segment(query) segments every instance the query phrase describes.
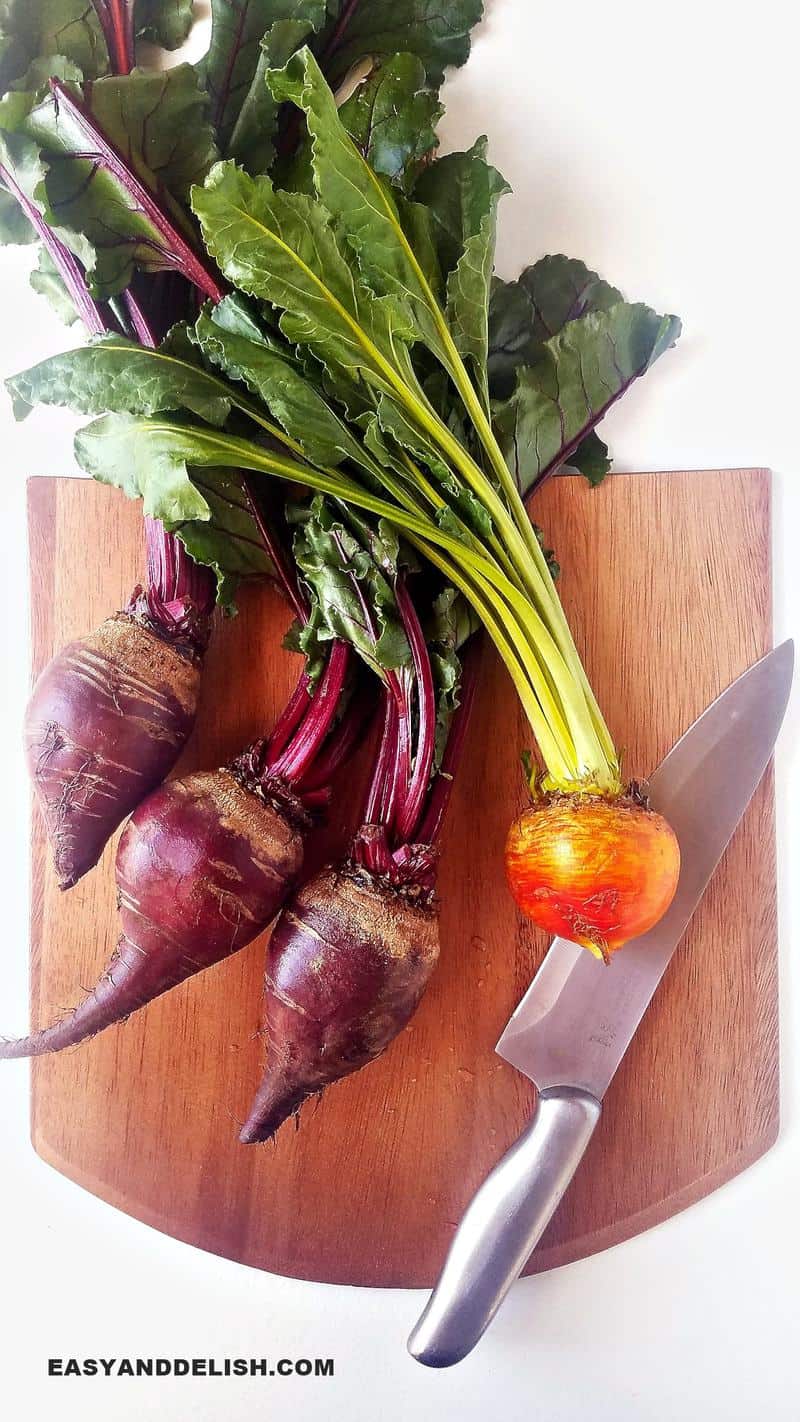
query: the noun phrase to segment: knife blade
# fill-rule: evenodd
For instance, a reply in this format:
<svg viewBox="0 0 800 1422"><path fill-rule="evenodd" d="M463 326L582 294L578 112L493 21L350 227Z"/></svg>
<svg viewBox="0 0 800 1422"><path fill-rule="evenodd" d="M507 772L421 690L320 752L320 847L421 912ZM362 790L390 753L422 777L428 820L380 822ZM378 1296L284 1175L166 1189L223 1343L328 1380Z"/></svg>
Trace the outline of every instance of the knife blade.
<svg viewBox="0 0 800 1422"><path fill-rule="evenodd" d="M444 1367L461 1360L477 1343L542 1235L575 1172L601 1116L602 1099L682 936L771 758L792 685L794 643L786 641L748 669L707 708L669 752L649 781L651 803L673 825L682 851L678 888L670 909L649 933L628 944L607 969L581 947L556 938L497 1044L497 1053L536 1083L540 1095L532 1122L480 1187L457 1230L439 1280L407 1344L413 1357L428 1366Z"/></svg>

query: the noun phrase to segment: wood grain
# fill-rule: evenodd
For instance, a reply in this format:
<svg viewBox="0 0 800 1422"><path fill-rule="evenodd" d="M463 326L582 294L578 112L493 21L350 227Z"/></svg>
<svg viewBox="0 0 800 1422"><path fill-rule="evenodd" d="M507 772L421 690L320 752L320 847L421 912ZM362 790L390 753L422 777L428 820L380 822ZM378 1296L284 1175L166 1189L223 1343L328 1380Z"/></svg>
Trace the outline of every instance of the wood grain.
<svg viewBox="0 0 800 1422"><path fill-rule="evenodd" d="M37 1152L55 1167L113 1205L183 1240L261 1268L304 1278L381 1286L428 1286L436 1275L456 1224L475 1188L530 1115L534 1088L493 1053L494 1043L539 963L546 943L517 916L501 879L500 856L507 824L525 796L517 755L529 738L505 674L487 647L467 762L457 784L441 876L443 961L416 1019L381 1061L334 1089L270 1147L242 1147L235 1139L263 1060L258 1030L264 939L87 1045L33 1065L32 1137ZM602 1127L530 1267L538 1271L593 1253L669 1216L744 1168L773 1143L779 1127L773 786L768 775L756 794L609 1093ZM561 592L587 666L630 775L645 775L709 701L771 645L769 475L753 470L614 477L594 493L575 478L553 479L538 499L536 513L563 565ZM68 638L86 631L122 602L141 571L139 510L113 491L82 481L39 479L29 484L35 670ZM278 643L288 618L275 594L255 587L244 595L239 617L218 627L209 657L198 729L180 768L219 764L271 721L292 685L297 668ZM46 861L37 814L33 839L32 1021L46 1023L94 980L115 942L113 849L90 878L63 896ZM312 864L344 844L365 763L345 774L348 809L315 843Z"/></svg>

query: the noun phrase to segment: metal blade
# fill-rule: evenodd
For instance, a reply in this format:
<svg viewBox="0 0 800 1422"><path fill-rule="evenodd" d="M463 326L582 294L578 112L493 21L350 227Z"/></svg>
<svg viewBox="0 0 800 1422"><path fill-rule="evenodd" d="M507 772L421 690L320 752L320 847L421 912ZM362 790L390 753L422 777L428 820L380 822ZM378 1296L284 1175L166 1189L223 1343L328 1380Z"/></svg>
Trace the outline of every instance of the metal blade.
<svg viewBox="0 0 800 1422"><path fill-rule="evenodd" d="M561 938L553 942L532 983L498 1042L496 1052L533 1080L539 1089L572 1084L602 1099L680 939L769 762L788 701L793 669L793 642L787 641L752 666L711 704L670 751L650 780L651 803L671 822L681 846L681 872L674 901L662 920L647 934L629 943L607 968L584 949Z"/></svg>

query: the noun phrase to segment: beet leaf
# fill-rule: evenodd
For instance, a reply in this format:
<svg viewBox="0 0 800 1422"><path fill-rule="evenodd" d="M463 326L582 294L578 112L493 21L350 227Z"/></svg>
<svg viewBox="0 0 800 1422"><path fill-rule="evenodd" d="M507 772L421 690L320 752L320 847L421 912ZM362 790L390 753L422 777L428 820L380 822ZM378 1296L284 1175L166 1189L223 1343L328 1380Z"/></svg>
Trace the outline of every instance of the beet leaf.
<svg viewBox="0 0 800 1422"><path fill-rule="evenodd" d="M414 197L433 213L433 227L442 268L447 276L446 312L459 354L468 359L473 378L477 380L485 410L489 410L489 393L486 373L488 356L488 316L495 247L497 205L500 197L511 191L508 184L486 160L487 139L481 137L469 152L446 155L424 170L414 190Z"/></svg>
<svg viewBox="0 0 800 1422"><path fill-rule="evenodd" d="M470 32L483 15L483 0L328 0L329 22L314 45L322 68L334 88L352 67L366 56L383 59L409 50L422 62L429 84L438 85L443 81L445 68L464 65L470 52Z"/></svg>
<svg viewBox="0 0 800 1422"><path fill-rule="evenodd" d="M532 364L545 341L558 334L567 323L593 311L606 310L624 300L621 292L603 280L580 261L559 254L544 257L524 270L516 281L507 282L494 278L489 309L489 348L488 365L490 390L494 398L505 398L513 392L515 372L519 366Z"/></svg>
<svg viewBox="0 0 800 1422"><path fill-rule="evenodd" d="M141 38L156 44L165 49L172 50L179 48L187 39L193 23L192 0L126 0L134 6L135 33Z"/></svg>
<svg viewBox="0 0 800 1422"><path fill-rule="evenodd" d="M323 658L325 645L336 640L347 641L381 680L412 660L409 645L397 605L394 588L399 572L400 546L396 530L384 520L372 526L328 500L317 496L309 502L288 504L286 513L294 530L292 554L310 597L311 609L307 625L292 630L289 646L305 653L313 667Z"/></svg>
<svg viewBox="0 0 800 1422"><path fill-rule="evenodd" d="M147 271L180 270L209 293L215 288L194 251L194 234L179 201L190 183L203 176L215 156L209 129L202 116L203 99L189 66L183 65L162 74L135 74L99 80L84 99L74 86L59 86L53 94L34 107L24 121L23 132L38 145L46 175L35 195L46 217L85 265L94 294L107 297L125 288L137 267Z"/></svg>
<svg viewBox="0 0 800 1422"><path fill-rule="evenodd" d="M275 577L275 568L265 548L241 474L235 471L210 467L202 469L189 469L189 477L196 491L202 496L208 511L207 517L175 522L172 528L196 562L212 569L217 579L217 603L229 613L235 609L236 595L241 584Z"/></svg>
<svg viewBox="0 0 800 1422"><path fill-rule="evenodd" d="M109 73L109 58L99 22L92 5L85 0L6 0L0 13L0 94L13 86L24 90L41 86L43 69L59 59L70 61L88 81ZM49 73L59 72L51 66Z"/></svg>
<svg viewBox="0 0 800 1422"><path fill-rule="evenodd" d="M495 423L509 464L521 492L526 494L572 457L607 411L665 350L675 343L681 327L675 318L660 316L645 306L619 303L609 309L593 312L568 323L556 336L544 342L533 365L518 367L514 392L505 402L495 406Z"/></svg>
<svg viewBox="0 0 800 1422"><path fill-rule="evenodd" d="M344 126L374 170L391 181L404 186L411 180L421 160L433 152L438 145L436 126L444 110L436 92L426 86L425 68L420 59L412 54L400 53L388 59L368 76L340 108L339 115Z"/></svg>

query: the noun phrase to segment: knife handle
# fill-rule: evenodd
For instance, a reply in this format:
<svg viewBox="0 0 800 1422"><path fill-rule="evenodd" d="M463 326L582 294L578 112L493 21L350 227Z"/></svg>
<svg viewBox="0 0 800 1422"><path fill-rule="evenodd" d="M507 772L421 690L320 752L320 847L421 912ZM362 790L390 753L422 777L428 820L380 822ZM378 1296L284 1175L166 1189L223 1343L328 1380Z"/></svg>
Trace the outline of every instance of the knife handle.
<svg viewBox="0 0 800 1422"><path fill-rule="evenodd" d="M447 1367L463 1359L477 1343L536 1246L579 1165L601 1115L601 1104L590 1094L574 1088L556 1087L541 1092L532 1122L489 1175L470 1203L453 1239L441 1274L426 1307L409 1338L408 1348L413 1357L429 1367Z"/></svg>

